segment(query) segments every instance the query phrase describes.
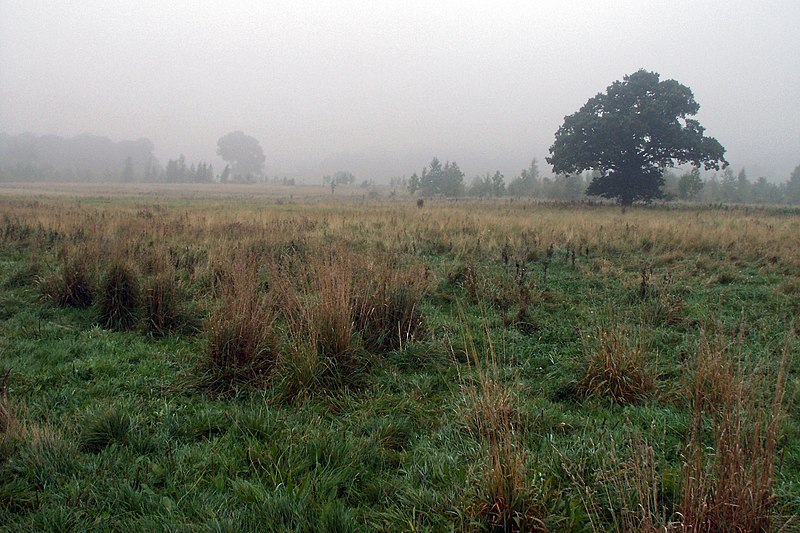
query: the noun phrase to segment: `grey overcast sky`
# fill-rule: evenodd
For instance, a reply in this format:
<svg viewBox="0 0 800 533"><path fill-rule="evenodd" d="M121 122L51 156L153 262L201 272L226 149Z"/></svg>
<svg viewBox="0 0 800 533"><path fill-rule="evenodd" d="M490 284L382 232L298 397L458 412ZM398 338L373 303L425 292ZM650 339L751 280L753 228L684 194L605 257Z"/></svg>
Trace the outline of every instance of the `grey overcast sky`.
<svg viewBox="0 0 800 533"><path fill-rule="evenodd" d="M590 98L624 75L643 67L690 86L701 106L699 120L728 150L727 156L736 171L744 165L751 179L762 174L783 182L800 160L800 0L742 1L735 0L470 2L466 1L182 1L0 0L0 132L72 135L88 132L118 140L148 137L154 142L161 164L183 152L189 160L219 161L215 154L217 138L238 128L259 139L267 157L267 174L296 175L310 180L339 169L351 169L359 180L418 172L433 156L457 161L468 177L499 169L510 178L538 157L542 171L550 171L544 160L560 122Z"/></svg>

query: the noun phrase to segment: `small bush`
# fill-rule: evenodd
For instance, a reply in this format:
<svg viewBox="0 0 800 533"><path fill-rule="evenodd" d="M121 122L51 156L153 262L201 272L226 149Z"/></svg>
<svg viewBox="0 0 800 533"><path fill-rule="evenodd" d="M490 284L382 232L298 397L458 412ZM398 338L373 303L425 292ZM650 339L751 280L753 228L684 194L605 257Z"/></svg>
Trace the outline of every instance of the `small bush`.
<svg viewBox="0 0 800 533"><path fill-rule="evenodd" d="M138 280L133 270L122 262L117 260L112 263L103 281L99 297L99 321L102 327L115 330L124 331L135 329L138 319L138 309L140 301L140 296Z"/></svg>
<svg viewBox="0 0 800 533"><path fill-rule="evenodd" d="M654 371L649 360L649 344L643 340L641 333L627 330L617 323L606 327L598 327L592 343L587 344L585 370L577 389L586 397L595 396L605 398L615 403L624 404L633 404L639 402L655 389Z"/></svg>

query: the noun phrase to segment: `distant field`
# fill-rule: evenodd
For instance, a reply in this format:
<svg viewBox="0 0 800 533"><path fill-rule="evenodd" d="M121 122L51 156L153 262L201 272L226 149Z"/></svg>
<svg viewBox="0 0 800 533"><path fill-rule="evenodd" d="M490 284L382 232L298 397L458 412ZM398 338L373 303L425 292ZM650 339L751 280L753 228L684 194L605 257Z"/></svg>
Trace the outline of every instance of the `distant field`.
<svg viewBox="0 0 800 533"><path fill-rule="evenodd" d="M469 530L679 531L792 530L800 512L800 422L798 418L800 282L800 214L767 209L633 208L545 204L526 200L458 201L371 198L360 188L329 190L322 187L0 184L0 381L0 530L424 531Z"/></svg>
<svg viewBox="0 0 800 533"><path fill-rule="evenodd" d="M240 197L277 198L288 197L331 197L330 188L319 185L308 185L290 186L266 184L198 184L176 183L133 183L129 184L36 182L32 183L8 182L0 182L0 195L28 196L33 195L60 196L77 196L150 197L209 198ZM333 196L362 196L368 194L364 188L354 187L339 187Z"/></svg>

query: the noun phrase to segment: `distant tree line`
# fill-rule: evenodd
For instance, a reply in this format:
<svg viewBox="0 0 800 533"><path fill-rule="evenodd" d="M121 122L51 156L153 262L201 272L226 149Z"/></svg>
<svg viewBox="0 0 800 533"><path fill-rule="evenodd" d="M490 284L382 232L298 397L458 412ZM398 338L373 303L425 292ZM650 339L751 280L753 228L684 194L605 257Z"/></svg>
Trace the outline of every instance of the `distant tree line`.
<svg viewBox="0 0 800 533"><path fill-rule="evenodd" d="M154 146L150 139L142 138L133 141L113 142L106 137L84 134L69 139L54 135L39 136L27 133L14 136L0 133L0 181L136 181L154 178L161 170L153 154Z"/></svg>
<svg viewBox="0 0 800 533"><path fill-rule="evenodd" d="M420 174L413 174L410 179L395 177L390 180L391 188L406 188L411 195L456 197L463 196L482 198L523 197L551 200L576 201L590 198L589 186L598 174L591 171L578 174L562 174L554 177L540 176L537 159L507 183L504 175L498 171L473 177L467 186L464 182L464 175L455 163L442 164L437 157ZM800 204L800 164L784 183L774 183L761 176L754 181L749 180L743 168L737 175L728 167L720 173L714 173L704 179L699 169L695 167L679 175L674 169L667 169L663 174L662 199L668 201L681 201L707 203Z"/></svg>

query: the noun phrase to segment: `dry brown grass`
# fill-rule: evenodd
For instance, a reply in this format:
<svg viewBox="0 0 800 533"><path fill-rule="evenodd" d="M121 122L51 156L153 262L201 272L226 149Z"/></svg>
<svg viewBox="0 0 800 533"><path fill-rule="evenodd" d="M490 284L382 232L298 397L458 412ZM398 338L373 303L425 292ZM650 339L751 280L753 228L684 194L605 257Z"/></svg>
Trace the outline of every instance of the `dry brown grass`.
<svg viewBox="0 0 800 533"><path fill-rule="evenodd" d="M513 396L508 385L502 382L494 347L486 330L488 345L484 355L480 353L469 331L465 334L465 349L475 374L474 379L463 380L462 385L466 402L467 427L482 443L486 451L485 460L477 482L477 499L470 509L471 514L491 531L544 531L546 527L539 517L545 514L528 479L528 453L523 442L523 429Z"/></svg>
<svg viewBox="0 0 800 533"><path fill-rule="evenodd" d="M15 412L9 401L8 388L8 384L12 370L10 368L3 377L0 383L0 434L5 434L12 431L17 422Z"/></svg>
<svg viewBox="0 0 800 533"><path fill-rule="evenodd" d="M258 286L255 269L253 265L242 262L232 271L231 278L221 288L221 303L211 313L207 321L209 366L214 383L226 385L241 382L266 381L277 360L279 348L278 335L275 329L277 314L271 293L266 293Z"/></svg>
<svg viewBox="0 0 800 533"><path fill-rule="evenodd" d="M682 495L679 506L682 530L694 532L738 531L770 531L775 526L774 505L775 464L778 453L778 439L783 410L785 380L786 350L774 377L773 394L765 394L771 385L741 358L741 339L731 342L718 338L708 341L705 337L698 357L694 389L692 426L684 465Z"/></svg>
<svg viewBox="0 0 800 533"><path fill-rule="evenodd" d="M578 391L582 396L603 398L619 404L634 404L646 398L655 388L655 373L650 360L650 346L640 330L629 329L616 322L609 325L598 327L590 342L585 347L586 356L585 369L578 385Z"/></svg>
<svg viewBox="0 0 800 533"><path fill-rule="evenodd" d="M61 259L61 265L57 270L49 273L42 277L38 278L38 282L40 293L58 306L67 307L85 308L92 305L95 294L92 271L87 261L86 250L76 249L74 253L65 246L60 253Z"/></svg>

